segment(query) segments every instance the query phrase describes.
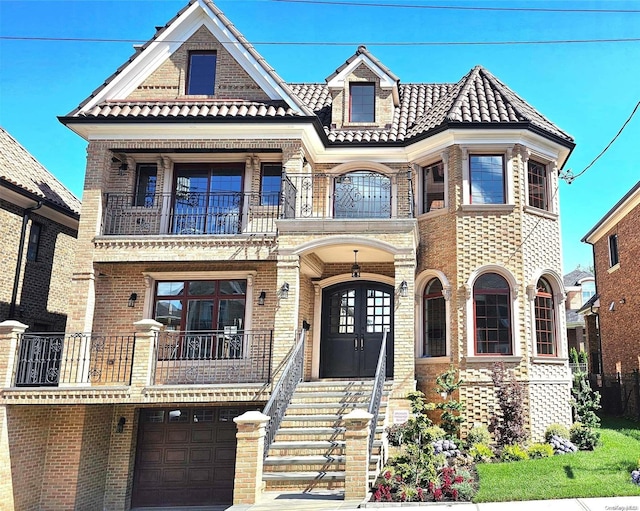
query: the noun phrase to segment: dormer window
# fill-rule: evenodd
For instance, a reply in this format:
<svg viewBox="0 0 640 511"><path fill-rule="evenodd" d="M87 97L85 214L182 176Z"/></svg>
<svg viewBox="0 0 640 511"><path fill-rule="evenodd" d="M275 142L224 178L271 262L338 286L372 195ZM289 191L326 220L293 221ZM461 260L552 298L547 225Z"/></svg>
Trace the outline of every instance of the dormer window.
<svg viewBox="0 0 640 511"><path fill-rule="evenodd" d="M350 86L350 122L375 122L375 84L371 83L352 83Z"/></svg>
<svg viewBox="0 0 640 511"><path fill-rule="evenodd" d="M216 71L216 63L217 57L215 52L207 51L189 52L189 61L188 78L186 86L186 93L189 95L214 95Z"/></svg>

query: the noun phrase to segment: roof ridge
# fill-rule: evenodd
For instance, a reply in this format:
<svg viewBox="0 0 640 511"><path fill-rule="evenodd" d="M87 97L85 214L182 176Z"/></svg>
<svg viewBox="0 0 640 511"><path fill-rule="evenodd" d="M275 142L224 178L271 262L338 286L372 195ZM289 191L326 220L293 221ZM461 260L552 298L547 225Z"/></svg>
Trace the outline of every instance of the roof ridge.
<svg viewBox="0 0 640 511"><path fill-rule="evenodd" d="M454 87L450 92L451 95L456 94L456 98L445 115L446 120L455 120L452 112L461 107L465 95L470 90L471 86L477 79L480 75L480 71L483 69L481 65L476 65L454 85ZM461 87L456 91L457 86Z"/></svg>

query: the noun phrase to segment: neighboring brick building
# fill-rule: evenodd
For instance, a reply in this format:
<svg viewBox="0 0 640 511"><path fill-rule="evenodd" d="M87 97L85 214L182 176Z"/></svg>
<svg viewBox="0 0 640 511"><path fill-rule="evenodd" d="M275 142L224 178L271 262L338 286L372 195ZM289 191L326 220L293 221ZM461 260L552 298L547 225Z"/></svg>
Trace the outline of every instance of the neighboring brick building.
<svg viewBox="0 0 640 511"><path fill-rule="evenodd" d="M604 375L627 374L640 368L640 292L636 284L640 276L640 268L637 261L640 254L640 181L586 234L582 241L593 245L593 250L596 286L599 297L598 315L602 354L603 370Z"/></svg>
<svg viewBox="0 0 640 511"><path fill-rule="evenodd" d="M62 332L65 328L73 264L73 258L78 226L80 203L71 193L4 129L0 128L0 239L0 322L9 319L18 319L33 331Z"/></svg>
<svg viewBox="0 0 640 511"><path fill-rule="evenodd" d="M585 319L583 315L578 312L589 302L595 294L595 279L592 273L578 268L563 276L566 295L565 305L566 309L566 321L568 348L574 348L578 351L590 352L588 341L588 337L585 331Z"/></svg>
<svg viewBox="0 0 640 511"><path fill-rule="evenodd" d="M126 509L143 506L252 502L260 491L262 479L272 488L323 480L346 485L346 495L360 495L365 488L367 456L349 450L341 457L341 441L367 446L367 414L357 410L348 417L346 434L326 415L315 416L316 430L288 427L286 433L313 436L330 429L331 461L323 454L316 475L293 472L281 479L274 467L283 462L316 465L304 456L272 456L274 447L293 449L285 440L272 443L275 426L266 424L267 458L262 462L263 408L278 381L292 389L298 376L281 377L285 367L300 369L310 399L323 399L374 377L386 329L389 420L406 418L406 393L418 387L434 398L434 379L453 364L464 381L459 397L465 405L463 431L476 423L487 423L496 406L490 376L494 362L503 361L526 387L527 428L539 440L547 424L571 422L559 222L558 175L574 146L573 140L482 67L473 68L455 84L404 84L363 46L322 83L286 84L209 0L193 0L83 103L60 121L90 142L66 339L43 340L45 347L62 347L62 357L16 361L16 375L1 393L9 425L5 431L13 474L4 474L18 509ZM33 341L13 323L0 332L14 346ZM237 441L232 420L247 410L255 410L239 419ZM286 403L264 412L275 418ZM15 362L0 358L10 375ZM42 484L43 471L57 474ZM305 400L292 407L302 415ZM295 413L286 420L307 422Z"/></svg>

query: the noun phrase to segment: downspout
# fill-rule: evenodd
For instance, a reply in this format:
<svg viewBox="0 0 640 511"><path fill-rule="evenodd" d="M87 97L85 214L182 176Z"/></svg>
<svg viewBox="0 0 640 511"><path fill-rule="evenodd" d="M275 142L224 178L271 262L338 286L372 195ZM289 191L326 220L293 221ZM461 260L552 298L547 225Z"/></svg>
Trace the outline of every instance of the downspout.
<svg viewBox="0 0 640 511"><path fill-rule="evenodd" d="M24 250L24 243L26 235L26 231L29 219L32 212L42 207L42 201L39 201L35 206L24 209L18 254L16 264L15 274L11 301L8 315L10 319L15 319L15 312L20 274Z"/></svg>
<svg viewBox="0 0 640 511"><path fill-rule="evenodd" d="M593 305L590 307L590 311L594 314L595 318L596 332L598 346L597 347L599 369L599 373L604 379L604 372L602 350L602 344L600 327L599 308L598 312L594 312ZM595 244L591 244L592 246L592 257L593 263L594 277L596 284L596 293L598 293L597 284L598 280L597 276L596 263L596 259Z"/></svg>

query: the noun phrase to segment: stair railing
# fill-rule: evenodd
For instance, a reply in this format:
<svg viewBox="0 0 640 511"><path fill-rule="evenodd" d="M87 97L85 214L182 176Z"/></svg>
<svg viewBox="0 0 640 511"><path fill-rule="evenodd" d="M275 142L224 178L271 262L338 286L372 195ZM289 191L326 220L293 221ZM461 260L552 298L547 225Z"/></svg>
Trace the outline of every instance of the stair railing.
<svg viewBox="0 0 640 511"><path fill-rule="evenodd" d="M302 379L303 374L304 348L306 335L306 331L304 328L300 333L298 342L291 350L288 361L277 384L272 393L262 413L270 417L269 421L266 426L264 449L264 457L266 457L270 447L274 440L278 429L297 386Z"/></svg>
<svg viewBox="0 0 640 511"><path fill-rule="evenodd" d="M369 404L368 411L372 416L369 435L369 444L368 449L369 459L371 459L377 426L378 420L378 415L380 408L386 377L386 350L388 329L384 330L374 381L373 387ZM378 470L384 462L382 452L381 453Z"/></svg>

